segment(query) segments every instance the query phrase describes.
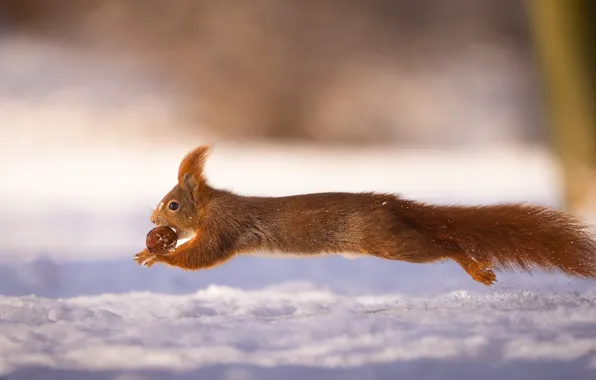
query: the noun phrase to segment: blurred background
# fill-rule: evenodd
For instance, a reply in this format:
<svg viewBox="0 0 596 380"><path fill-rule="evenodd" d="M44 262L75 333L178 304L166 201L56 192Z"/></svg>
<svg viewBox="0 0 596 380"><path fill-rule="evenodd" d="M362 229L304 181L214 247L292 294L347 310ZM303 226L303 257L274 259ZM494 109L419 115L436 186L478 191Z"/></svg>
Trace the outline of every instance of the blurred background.
<svg viewBox="0 0 596 380"><path fill-rule="evenodd" d="M512 201L531 201L570 211L589 219L596 215L594 83L594 1L449 0L253 0L0 0L0 209L0 257L4 262L0 294L70 295L76 283L80 292L150 289L184 291L215 281L243 286L256 283L256 272L275 282L290 278L315 280L344 289L356 270L352 262L333 258L291 262L249 258L253 273L245 273L238 262L198 275L152 267L151 281L147 269L135 267L129 257L143 247L151 207L174 185L178 162L191 147L209 143L215 147L206 172L213 184L246 194L281 195L313 191L394 191L420 200L467 204ZM440 272L443 286L473 286L452 266L403 266L398 262L387 272L401 268L421 280ZM359 286L380 289L405 289L406 283L384 274L386 265L371 260ZM122 275L107 285L106 273ZM69 265L78 267L79 278L72 277Z"/></svg>
<svg viewBox="0 0 596 380"><path fill-rule="evenodd" d="M326 1L270 0L248 1L236 0L120 1L102 0L2 0L3 52L4 90L7 96L35 95L36 101L82 102L95 105L116 119L101 129L83 125L59 132L112 140L125 137L163 138L164 134L183 134L195 140L275 141L326 144L440 145L445 146L525 144L543 142L547 134L543 127L539 70L526 2L457 0L447 3L437 0L409 1L371 0ZM123 119L121 108L153 103L161 104L162 119L134 123Z"/></svg>

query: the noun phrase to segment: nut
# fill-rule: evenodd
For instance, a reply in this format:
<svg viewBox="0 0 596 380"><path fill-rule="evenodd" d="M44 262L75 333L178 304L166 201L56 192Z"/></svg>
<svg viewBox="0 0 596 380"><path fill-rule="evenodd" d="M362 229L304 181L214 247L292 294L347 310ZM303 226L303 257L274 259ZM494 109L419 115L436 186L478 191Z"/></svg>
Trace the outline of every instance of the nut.
<svg viewBox="0 0 596 380"><path fill-rule="evenodd" d="M161 227L157 227L150 230L146 237L146 246L149 251L154 254L158 254L162 255L173 251L176 247L178 238L176 232L172 228L163 226Z"/></svg>

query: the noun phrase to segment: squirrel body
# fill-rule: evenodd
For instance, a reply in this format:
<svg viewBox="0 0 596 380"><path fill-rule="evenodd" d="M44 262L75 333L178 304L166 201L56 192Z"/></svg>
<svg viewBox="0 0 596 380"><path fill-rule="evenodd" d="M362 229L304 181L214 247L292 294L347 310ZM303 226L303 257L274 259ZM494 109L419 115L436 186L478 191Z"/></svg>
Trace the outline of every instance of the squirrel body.
<svg viewBox="0 0 596 380"><path fill-rule="evenodd" d="M186 155L180 164L177 185L161 200L150 219L155 225L173 227L181 238L191 238L167 255L154 255L146 249L134 256L137 263L150 267L157 262L189 270L205 269L219 265L239 254L259 254L268 252L276 255L309 256L338 254L350 257L367 256L413 263L430 263L442 260L454 260L475 280L490 286L497 280L493 269L530 271L534 269L557 270L572 276L596 279L596 242L587 227L569 214L542 206L527 204L503 204L480 206L462 206L434 205L406 199L396 194L328 192L275 197L242 196L232 192L211 187L203 176L203 169L209 150L209 146L200 146Z"/></svg>

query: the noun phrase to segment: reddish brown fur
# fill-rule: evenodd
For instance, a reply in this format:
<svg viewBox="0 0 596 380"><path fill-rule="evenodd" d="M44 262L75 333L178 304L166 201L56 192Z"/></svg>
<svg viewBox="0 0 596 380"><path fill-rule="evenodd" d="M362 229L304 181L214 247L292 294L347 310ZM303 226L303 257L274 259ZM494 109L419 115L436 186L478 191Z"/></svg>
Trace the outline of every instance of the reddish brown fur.
<svg viewBox="0 0 596 380"><path fill-rule="evenodd" d="M178 173L178 177L177 177L179 185L183 185L184 176L187 174L197 174L195 180L202 182L205 182L202 173L202 169L204 166L208 155L210 150L208 146L199 146L187 154L183 159L179 167ZM195 170L195 168L200 168L200 170Z"/></svg>
<svg viewBox="0 0 596 380"><path fill-rule="evenodd" d="M404 199L393 194L359 193L323 193L278 197L247 197L210 187L202 175L208 148L200 146L184 158L179 169L178 184L162 200L164 207L157 207L151 219L157 225L166 225L185 233L195 233L194 237L168 255L154 255L145 250L135 256L136 262L150 266L157 262L190 270L204 269L221 264L238 254L262 251L270 251L289 254L316 255L338 253L352 253L415 263L427 263L448 259L454 260L475 280L490 286L497 279L491 268L530 270L536 268L547 270L559 270L569 275L587 278L596 278L596 243L585 226L568 214L536 205L510 204L476 207L431 205ZM173 212L166 205L174 199L180 203L180 210Z"/></svg>

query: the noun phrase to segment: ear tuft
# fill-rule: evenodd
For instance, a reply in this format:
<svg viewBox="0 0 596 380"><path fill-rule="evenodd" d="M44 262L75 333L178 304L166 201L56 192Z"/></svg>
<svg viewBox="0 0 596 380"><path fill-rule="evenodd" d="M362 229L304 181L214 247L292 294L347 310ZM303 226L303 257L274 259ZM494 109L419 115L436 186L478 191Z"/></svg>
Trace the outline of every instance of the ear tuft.
<svg viewBox="0 0 596 380"><path fill-rule="evenodd" d="M210 151L210 146L204 145L196 148L191 151L183 158L179 167L178 176L178 182L180 186L184 186L185 178L186 174L191 174L197 184L203 182L204 182L203 173L203 169L208 155Z"/></svg>

